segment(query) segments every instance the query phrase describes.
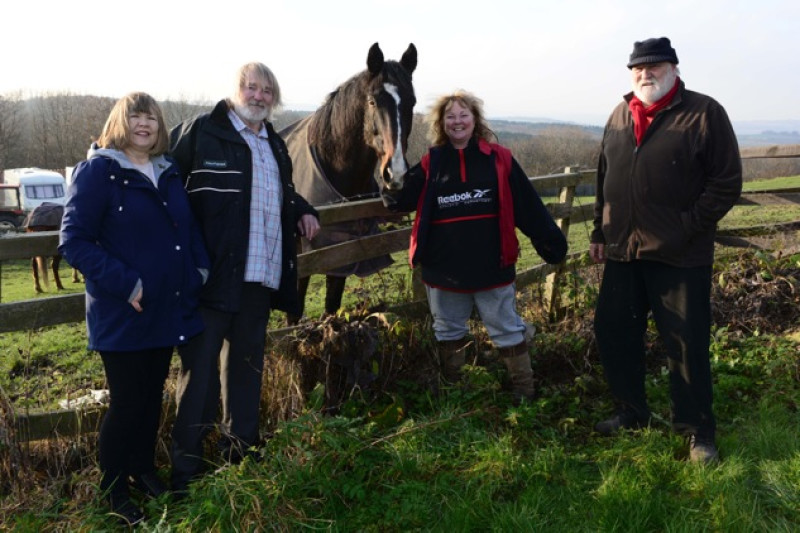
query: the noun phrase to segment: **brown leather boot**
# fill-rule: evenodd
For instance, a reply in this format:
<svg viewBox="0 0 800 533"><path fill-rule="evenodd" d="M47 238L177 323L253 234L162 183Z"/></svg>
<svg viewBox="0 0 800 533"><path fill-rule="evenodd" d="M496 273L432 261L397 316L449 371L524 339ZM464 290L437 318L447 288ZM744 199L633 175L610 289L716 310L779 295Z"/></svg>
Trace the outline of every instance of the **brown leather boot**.
<svg viewBox="0 0 800 533"><path fill-rule="evenodd" d="M517 345L511 347L498 349L508 371L512 386L512 393L514 397L515 403L519 403L523 400L531 401L534 397L534 383L530 357L528 350L527 342L523 341Z"/></svg>
<svg viewBox="0 0 800 533"><path fill-rule="evenodd" d="M438 341L440 365L442 376L445 381L449 383L455 383L461 380L462 374L461 368L466 364L466 350L471 341L466 338L452 341Z"/></svg>

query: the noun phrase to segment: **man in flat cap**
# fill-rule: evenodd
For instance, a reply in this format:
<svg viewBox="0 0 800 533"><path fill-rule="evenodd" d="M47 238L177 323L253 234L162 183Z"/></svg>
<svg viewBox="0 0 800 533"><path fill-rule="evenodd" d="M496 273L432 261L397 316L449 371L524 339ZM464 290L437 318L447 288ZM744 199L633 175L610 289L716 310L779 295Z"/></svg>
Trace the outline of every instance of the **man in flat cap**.
<svg viewBox="0 0 800 533"><path fill-rule="evenodd" d="M736 138L724 108L712 98L686 89L679 76L678 57L668 38L662 37L636 42L627 65L631 72L632 90L614 110L605 126L597 172L594 224L589 252L593 261L605 264L595 315L595 334L605 374L617 408L615 415L596 424L595 430L604 436L649 425L651 414L645 394L645 334L650 313L668 355L672 429L689 437L689 460L705 464L718 460L712 404L712 381L709 356L711 318L710 295L716 225L738 200L742 185L742 169Z"/></svg>

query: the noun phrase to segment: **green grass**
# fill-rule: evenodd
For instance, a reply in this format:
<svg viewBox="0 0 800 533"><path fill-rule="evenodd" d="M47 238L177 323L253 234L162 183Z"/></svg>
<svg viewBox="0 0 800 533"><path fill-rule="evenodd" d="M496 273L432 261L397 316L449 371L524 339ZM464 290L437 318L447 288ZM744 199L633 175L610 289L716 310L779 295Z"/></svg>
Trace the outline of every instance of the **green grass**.
<svg viewBox="0 0 800 533"><path fill-rule="evenodd" d="M743 182L743 191L768 190L800 187L800 176L787 176L785 177L778 177L774 178Z"/></svg>
<svg viewBox="0 0 800 533"><path fill-rule="evenodd" d="M36 294L29 260L15 260L13 261L5 261L0 264L0 294L2 303L31 299L44 298L57 294L65 294L83 292L84 288L83 283L72 283L72 271L66 261L60 262L59 273L65 291L58 291L52 279L52 273L50 273L49 285L45 286L44 281L40 282L45 292Z"/></svg>
<svg viewBox="0 0 800 533"><path fill-rule="evenodd" d="M189 498L177 504L165 499L148 503L149 529L161 531L581 531L793 531L800 526L800 424L797 416L800 394L797 372L796 342L776 337L738 339L719 333L712 348L722 463L706 467L686 463L686 442L663 425L609 439L591 433L591 426L607 407L603 389L589 393L569 383L547 387L534 404L513 408L494 375L478 375L471 389L453 389L436 397L407 393L408 408L390 425L365 406L348 416L323 417L312 406L294 420L279 425L272 439L259 452L262 461L227 467L193 485ZM69 496L45 500L41 509L9 515L5 523L23 530L80 529L87 531L106 528L110 520L96 501L78 509ZM656 371L648 379L648 393L667 387L666 376ZM652 404L657 414L664 418L669 408L664 397ZM586 376L599 379L599 370L593 367ZM750 375L746 382L725 378Z"/></svg>

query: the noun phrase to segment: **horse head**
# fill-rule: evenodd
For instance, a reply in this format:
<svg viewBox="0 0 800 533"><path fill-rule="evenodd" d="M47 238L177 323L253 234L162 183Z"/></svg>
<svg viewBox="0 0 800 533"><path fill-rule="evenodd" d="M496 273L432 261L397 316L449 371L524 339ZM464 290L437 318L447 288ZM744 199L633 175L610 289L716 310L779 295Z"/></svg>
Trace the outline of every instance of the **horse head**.
<svg viewBox="0 0 800 533"><path fill-rule="evenodd" d="M417 50L413 44L409 45L400 61L386 60L379 46L376 42L370 47L367 57L367 68L352 76L327 95L322 105L311 115L285 128L279 133L285 140L293 162L293 178L297 192L313 205L323 205L371 196L376 193L376 185L396 190L401 189L408 167L405 155L413 120L413 110L416 100L412 83L412 75L417 65ZM340 308L345 277L354 273L365 275L376 272L391 263L391 258L387 255L344 266L328 273L326 284L325 311L333 315ZM348 237L355 238L375 233L377 229L376 220L359 220L325 225L313 242L303 242L312 248L329 246ZM300 300L304 300L309 281L306 276L299 285ZM294 324L299 317L292 317L289 322Z"/></svg>
<svg viewBox="0 0 800 533"><path fill-rule="evenodd" d="M366 93L366 111L364 115L364 137L366 142L378 156L377 172L375 178L379 184L391 190L402 189L404 177L408 169L408 164L405 156L413 120L413 110L416 100L412 80L412 74L417 64L417 50L413 44L409 44L400 61L386 61L377 42L370 47L367 59L368 87Z"/></svg>

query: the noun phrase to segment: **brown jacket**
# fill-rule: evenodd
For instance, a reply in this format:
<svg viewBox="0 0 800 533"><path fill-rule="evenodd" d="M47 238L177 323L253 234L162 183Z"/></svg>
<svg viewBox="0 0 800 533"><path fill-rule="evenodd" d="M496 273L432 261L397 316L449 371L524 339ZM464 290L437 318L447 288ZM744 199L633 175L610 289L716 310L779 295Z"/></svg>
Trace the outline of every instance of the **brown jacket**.
<svg viewBox="0 0 800 533"><path fill-rule="evenodd" d="M737 201L742 188L742 170L737 141L726 113L722 106L710 97L687 90L680 81L680 87L670 105L655 116L638 149L634 137L632 117L628 107L632 92L613 111L605 127L598 166L592 243L604 243L606 258L617 261L640 259L657 261L680 267L691 267L712 264L717 223Z"/></svg>

